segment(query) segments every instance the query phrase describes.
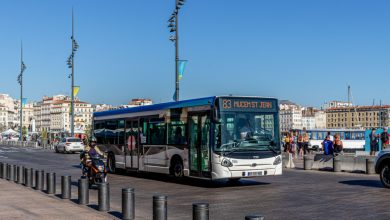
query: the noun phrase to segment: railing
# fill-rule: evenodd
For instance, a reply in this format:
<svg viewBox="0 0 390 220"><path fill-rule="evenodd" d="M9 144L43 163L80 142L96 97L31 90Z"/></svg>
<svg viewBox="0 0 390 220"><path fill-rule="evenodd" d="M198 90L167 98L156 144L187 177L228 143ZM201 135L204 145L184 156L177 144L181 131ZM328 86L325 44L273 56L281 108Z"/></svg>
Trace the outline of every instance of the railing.
<svg viewBox="0 0 390 220"><path fill-rule="evenodd" d="M0 143L0 145L5 146L10 146L25 147L40 148L42 147L38 146L38 142L32 141L13 141L1 140Z"/></svg>

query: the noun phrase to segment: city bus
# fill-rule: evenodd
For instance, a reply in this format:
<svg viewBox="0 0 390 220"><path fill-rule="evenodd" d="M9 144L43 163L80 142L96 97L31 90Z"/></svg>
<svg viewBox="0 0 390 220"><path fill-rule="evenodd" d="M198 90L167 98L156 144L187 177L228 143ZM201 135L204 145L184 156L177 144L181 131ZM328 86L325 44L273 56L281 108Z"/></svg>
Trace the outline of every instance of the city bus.
<svg viewBox="0 0 390 220"><path fill-rule="evenodd" d="M93 114L93 133L97 140L97 146L107 153L107 167L111 173L115 173L118 169L169 174L177 178L185 176L215 180L220 179L236 180L250 177L276 175L282 175L282 161L280 143L278 100L273 98L225 96L220 96L165 103L99 112Z"/></svg>

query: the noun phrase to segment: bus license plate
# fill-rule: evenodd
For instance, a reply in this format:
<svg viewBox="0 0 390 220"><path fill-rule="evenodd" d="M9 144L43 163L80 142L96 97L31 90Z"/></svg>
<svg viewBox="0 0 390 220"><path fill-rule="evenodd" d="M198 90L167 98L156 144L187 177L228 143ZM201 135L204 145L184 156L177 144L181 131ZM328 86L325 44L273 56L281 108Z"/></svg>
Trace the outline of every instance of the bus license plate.
<svg viewBox="0 0 390 220"><path fill-rule="evenodd" d="M264 171L245 171L247 172L243 172L243 176L249 177L254 176L262 176L264 175Z"/></svg>

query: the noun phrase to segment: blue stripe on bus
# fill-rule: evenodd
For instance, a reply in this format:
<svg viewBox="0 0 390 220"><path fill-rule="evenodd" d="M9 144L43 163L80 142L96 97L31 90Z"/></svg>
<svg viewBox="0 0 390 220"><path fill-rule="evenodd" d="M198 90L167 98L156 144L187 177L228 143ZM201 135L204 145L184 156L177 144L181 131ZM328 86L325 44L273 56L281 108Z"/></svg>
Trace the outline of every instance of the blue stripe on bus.
<svg viewBox="0 0 390 220"><path fill-rule="evenodd" d="M188 107L205 105L209 105L211 106L213 105L216 98L215 96L211 97L201 98L196 99L186 100L175 102L162 103L150 105L136 107L128 108L113 110L98 112L94 113L92 117L98 117L115 115L122 114L133 113L147 111L152 111L166 109Z"/></svg>

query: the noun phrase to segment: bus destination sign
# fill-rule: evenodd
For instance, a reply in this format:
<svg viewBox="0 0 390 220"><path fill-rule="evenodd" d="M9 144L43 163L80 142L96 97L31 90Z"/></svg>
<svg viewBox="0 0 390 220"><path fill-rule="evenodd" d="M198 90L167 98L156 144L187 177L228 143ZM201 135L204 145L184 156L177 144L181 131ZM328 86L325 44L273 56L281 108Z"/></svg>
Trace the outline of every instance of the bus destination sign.
<svg viewBox="0 0 390 220"><path fill-rule="evenodd" d="M221 98L219 104L220 102L220 110L223 111L275 111L276 109L276 100L272 99L249 98Z"/></svg>

